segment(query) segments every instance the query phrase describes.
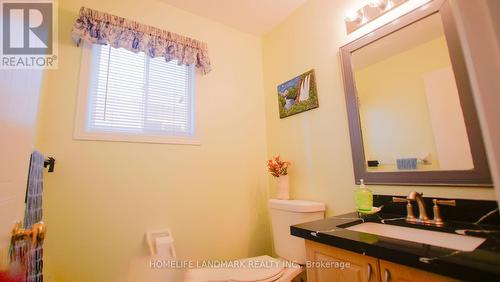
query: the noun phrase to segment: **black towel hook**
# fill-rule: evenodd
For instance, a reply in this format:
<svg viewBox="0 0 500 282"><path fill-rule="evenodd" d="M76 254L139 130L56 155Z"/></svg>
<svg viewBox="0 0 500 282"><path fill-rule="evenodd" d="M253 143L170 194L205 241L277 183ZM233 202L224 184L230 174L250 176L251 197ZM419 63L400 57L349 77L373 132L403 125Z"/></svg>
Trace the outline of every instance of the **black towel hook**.
<svg viewBox="0 0 500 282"><path fill-rule="evenodd" d="M48 165L49 169L48 167L48 172L52 172L54 171L55 161L56 161L55 158L51 157L48 157L44 162L44 167L46 168Z"/></svg>

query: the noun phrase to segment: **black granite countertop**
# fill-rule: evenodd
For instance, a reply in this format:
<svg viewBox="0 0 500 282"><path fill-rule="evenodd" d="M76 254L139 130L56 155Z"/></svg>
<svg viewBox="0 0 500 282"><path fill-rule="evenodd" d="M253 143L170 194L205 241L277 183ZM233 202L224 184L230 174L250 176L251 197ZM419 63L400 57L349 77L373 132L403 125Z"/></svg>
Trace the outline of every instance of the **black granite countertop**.
<svg viewBox="0 0 500 282"><path fill-rule="evenodd" d="M291 226L291 234L298 237L354 252L435 273L465 281L500 281L500 225L478 224L453 220L447 221L444 227L425 226L420 224L406 222L403 214L385 213L387 211L395 212L390 208L383 208L380 214L369 216L361 216L356 212L332 217L321 220ZM474 236L487 238L475 251L468 252L460 251L418 243L390 238L346 229L346 228L363 222L372 222L444 232L456 234L455 231L460 229L485 230L493 230L493 233L483 234L474 234Z"/></svg>

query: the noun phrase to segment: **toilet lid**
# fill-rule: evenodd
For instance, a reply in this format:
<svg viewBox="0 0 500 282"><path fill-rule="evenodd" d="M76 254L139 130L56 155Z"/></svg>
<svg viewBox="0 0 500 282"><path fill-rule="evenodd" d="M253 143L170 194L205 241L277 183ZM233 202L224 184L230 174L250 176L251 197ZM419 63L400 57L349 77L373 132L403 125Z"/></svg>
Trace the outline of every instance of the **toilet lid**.
<svg viewBox="0 0 500 282"><path fill-rule="evenodd" d="M223 281L246 282L262 282L275 281L283 275L284 271L284 265L281 261L268 256L262 256L258 257L248 258L237 261L240 267L219 269L209 268L198 269L190 270L188 276L188 281L195 281L199 282L206 281Z"/></svg>

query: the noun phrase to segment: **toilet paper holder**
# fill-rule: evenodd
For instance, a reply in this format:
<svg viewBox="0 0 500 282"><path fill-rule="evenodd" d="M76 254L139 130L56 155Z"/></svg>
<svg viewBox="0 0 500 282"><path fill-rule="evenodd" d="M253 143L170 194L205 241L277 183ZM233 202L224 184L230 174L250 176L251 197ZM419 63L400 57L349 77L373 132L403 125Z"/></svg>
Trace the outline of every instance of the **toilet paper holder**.
<svg viewBox="0 0 500 282"><path fill-rule="evenodd" d="M146 240L149 248L150 256L160 256L164 258L176 259L176 254L174 246L174 242L172 234L170 229L163 229L159 230L151 230L146 232Z"/></svg>

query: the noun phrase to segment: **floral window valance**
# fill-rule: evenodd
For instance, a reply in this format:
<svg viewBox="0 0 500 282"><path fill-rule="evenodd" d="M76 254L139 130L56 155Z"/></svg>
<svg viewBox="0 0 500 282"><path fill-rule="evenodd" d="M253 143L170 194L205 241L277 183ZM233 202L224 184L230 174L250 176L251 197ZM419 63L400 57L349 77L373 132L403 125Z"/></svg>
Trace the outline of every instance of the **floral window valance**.
<svg viewBox="0 0 500 282"><path fill-rule="evenodd" d="M88 43L110 45L116 48L121 47L134 52L143 52L152 57L164 57L166 61L177 60L180 65L195 65L204 75L211 71L211 66L206 43L180 35L163 30L110 14L82 7L77 18L72 30L72 38L78 46L82 40Z"/></svg>

